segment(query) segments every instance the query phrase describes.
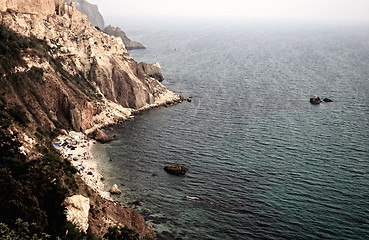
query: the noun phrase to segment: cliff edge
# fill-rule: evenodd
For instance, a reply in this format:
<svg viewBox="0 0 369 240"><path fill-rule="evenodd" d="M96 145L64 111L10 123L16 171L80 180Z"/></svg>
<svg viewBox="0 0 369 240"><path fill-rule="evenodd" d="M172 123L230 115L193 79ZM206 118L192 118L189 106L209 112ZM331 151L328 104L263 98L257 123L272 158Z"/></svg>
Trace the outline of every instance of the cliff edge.
<svg viewBox="0 0 369 240"><path fill-rule="evenodd" d="M103 17L99 11L98 6L94 4L92 4L85 0L67 0L68 3L74 2L75 4L76 9L87 16L87 18L93 26L95 26L101 29L101 30L104 29L105 25L104 19Z"/></svg>

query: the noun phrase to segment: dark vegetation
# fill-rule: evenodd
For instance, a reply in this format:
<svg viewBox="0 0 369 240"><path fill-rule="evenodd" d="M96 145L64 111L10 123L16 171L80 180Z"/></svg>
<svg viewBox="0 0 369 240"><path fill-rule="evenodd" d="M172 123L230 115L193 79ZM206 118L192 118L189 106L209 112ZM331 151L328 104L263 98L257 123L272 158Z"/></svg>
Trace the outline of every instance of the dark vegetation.
<svg viewBox="0 0 369 240"><path fill-rule="evenodd" d="M19 105L9 101L1 94L0 99L0 210L0 239L54 239L58 237L69 240L72 233L76 236L80 235L73 225L67 222L64 213L63 201L68 196L79 191L75 178L76 169L67 160L62 158L52 146L51 141L52 132L36 122L37 130L35 134L38 141L36 148L40 155L32 160L27 158L19 149L22 145L18 139L18 132L9 130L10 127L15 125L19 129L26 129L31 120L27 117L26 110L34 115L34 119L38 119L37 115L26 101ZM2 88L8 87L14 91L20 96L31 93L42 107L47 110L43 99L35 89L43 83L43 72L41 68L33 67L25 72L13 72L16 67L24 67L25 63L22 57L23 53L34 54L47 58L47 46L43 41L36 38L27 38L19 36L0 24L0 81ZM65 236L68 229L69 234Z"/></svg>
<svg viewBox="0 0 369 240"><path fill-rule="evenodd" d="M27 225L30 236L35 234L38 235L45 233L51 236L63 236L68 226L65 218L63 204L64 199L70 194L78 190L74 175L76 171L69 161L62 159L55 149L51 147L51 142L50 138L39 133L40 142L38 149L42 156L33 160L26 159L25 155L20 152L19 148L22 144L17 141L17 132L10 133L8 130L14 120L9 114L3 106L0 106L0 209L1 207L0 217L1 227L10 229L8 233L14 232L21 236L25 232L19 232L20 226L20 222Z"/></svg>
<svg viewBox="0 0 369 240"><path fill-rule="evenodd" d="M150 240L151 238L147 236L146 236L142 238L139 237L139 233L134 229L132 229L127 226L122 227L116 226L112 227L110 227L108 228L108 232L104 235L104 239L111 240Z"/></svg>

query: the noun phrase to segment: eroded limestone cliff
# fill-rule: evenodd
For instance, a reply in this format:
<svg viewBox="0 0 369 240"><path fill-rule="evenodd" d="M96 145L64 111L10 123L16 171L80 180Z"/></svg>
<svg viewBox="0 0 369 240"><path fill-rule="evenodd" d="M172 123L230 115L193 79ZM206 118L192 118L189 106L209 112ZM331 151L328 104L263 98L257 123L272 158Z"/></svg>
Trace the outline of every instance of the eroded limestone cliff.
<svg viewBox="0 0 369 240"><path fill-rule="evenodd" d="M86 17L74 8L73 3L71 5L46 2L50 6L44 9L54 9L54 13L46 16L44 10L38 14L22 13L15 11L7 11L0 14L0 22L21 35L41 39L46 43L48 50L45 54L39 55L24 51L22 56L26 64L13 70L9 74L28 72L34 66L43 72L42 85L35 85L35 92L39 94L41 100L27 93L21 96L16 92L12 90L12 83L8 81L5 89L0 90L7 100L13 99L15 104L24 106L30 118L39 118L42 125L47 125L51 128L55 127L53 122L59 121L67 128L79 131L85 131L94 126L94 117L114 103L121 107L121 114L114 120L119 121L121 117L127 117L132 110L151 107L173 101L177 101L179 97L171 92L159 82L163 79L158 75L154 78L152 73L146 73L142 67L128 54L120 38L109 36L98 30L87 21ZM46 88L48 94L44 94Z"/></svg>
<svg viewBox="0 0 369 240"><path fill-rule="evenodd" d="M105 25L104 19L98 9L98 6L94 4L92 4L85 0L67 0L67 2L72 3L70 2L75 2L75 6L77 10L86 15L91 24L100 28L100 29L104 29Z"/></svg>

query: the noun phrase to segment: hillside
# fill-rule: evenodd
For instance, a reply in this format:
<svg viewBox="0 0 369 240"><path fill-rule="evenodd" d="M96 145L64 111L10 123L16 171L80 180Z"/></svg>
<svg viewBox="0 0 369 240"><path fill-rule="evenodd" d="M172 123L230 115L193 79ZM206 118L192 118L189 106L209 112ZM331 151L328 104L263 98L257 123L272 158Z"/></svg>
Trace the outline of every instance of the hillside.
<svg viewBox="0 0 369 240"><path fill-rule="evenodd" d="M119 38L109 36L92 26L85 16L75 9L74 5L52 0L44 0L38 1L0 0L0 148L1 152L0 161L0 204L2 208L0 216L0 232L13 239L23 234L22 240L34 234L40 237L44 233L54 238L73 239L77 236L86 234L74 228L73 224L67 222L64 213L63 202L66 197L78 194L90 199L89 221L90 227L87 233L91 237L101 237L108 231L108 227L116 224L137 229L141 237L148 236L155 238L155 233L135 211L123 208L112 202L103 199L82 182L74 167L57 153L51 144L52 138L71 130L80 131L87 134L98 128L129 119L133 113L156 106L181 101L179 96L171 92L159 82L163 79L158 65L138 63L130 56ZM110 209L117 214L106 215L105 209Z"/></svg>

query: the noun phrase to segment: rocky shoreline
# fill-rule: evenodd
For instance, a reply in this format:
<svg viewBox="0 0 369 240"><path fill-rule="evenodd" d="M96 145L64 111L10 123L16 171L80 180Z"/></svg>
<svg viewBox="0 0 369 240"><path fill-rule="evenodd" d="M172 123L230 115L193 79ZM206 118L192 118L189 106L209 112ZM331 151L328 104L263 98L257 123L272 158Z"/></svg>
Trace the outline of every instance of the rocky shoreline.
<svg viewBox="0 0 369 240"><path fill-rule="evenodd" d="M63 203L66 205L68 220L76 225L82 232L99 237L104 236L109 226L119 225L137 229L141 237L148 236L155 239L155 232L136 211L121 206L112 200L103 183L103 177L98 171L97 163L91 154L90 149L95 142L87 137L96 130L132 119L136 113L159 106L169 106L183 101L182 97L170 91L160 82L164 79L161 74L160 65L139 63L130 56L121 39L102 32L89 23L85 15L76 10L74 2L69 4L60 0L50 1L44 0L23 2L19 0L0 1L0 24L4 46L14 52L5 51L1 56L0 67L4 72L0 77L2 87L0 91L0 104L6 112L10 112L20 119L13 121L6 133L11 135L15 131L20 133L19 141L23 145L21 150L24 154L27 161L43 157L45 153L44 149L49 149L49 142L53 137L55 146L64 158L68 159L78 172L78 176L72 172L73 168L60 168L60 175L65 174L69 181L65 183L53 177L51 183L66 191L60 199L68 199ZM46 195L42 201L62 206L63 205ZM61 228L58 223L40 222L45 227L53 223L53 228ZM17 217L25 217L24 212ZM50 215L59 214L51 211ZM42 175L41 171L34 174ZM24 201L19 197L18 202Z"/></svg>
<svg viewBox="0 0 369 240"><path fill-rule="evenodd" d="M78 174L85 185L89 188L96 194L94 197L96 201L104 203L105 209L109 209L116 213L112 215L103 214L98 222L97 226L93 224L94 220L86 212L87 206L93 206L91 199L80 195L75 195L67 198L65 202L67 219L76 225L81 231L86 232L90 226L96 234L101 235L108 227L112 227L123 223L132 227L152 238L156 238L155 232L135 210L124 208L121 204L113 199L112 194L118 194L119 189L114 191L108 190L111 187L104 184L104 176L100 173L97 159L93 157L92 148L97 141L87 135L106 126L109 126L133 119L135 113L141 112L155 107L173 105L184 101L181 96L173 94L169 94L156 103L137 110L127 109L117 106L112 103L107 103L111 106L98 116L95 117L101 121L90 129L86 130L85 133L72 131L66 133L55 138L53 143L54 147L58 150L62 157L68 159L76 169ZM127 219L124 217L123 210L129 212L129 215L133 215L135 220L127 224ZM88 225L92 222L93 226ZM102 116L106 116L104 119Z"/></svg>

